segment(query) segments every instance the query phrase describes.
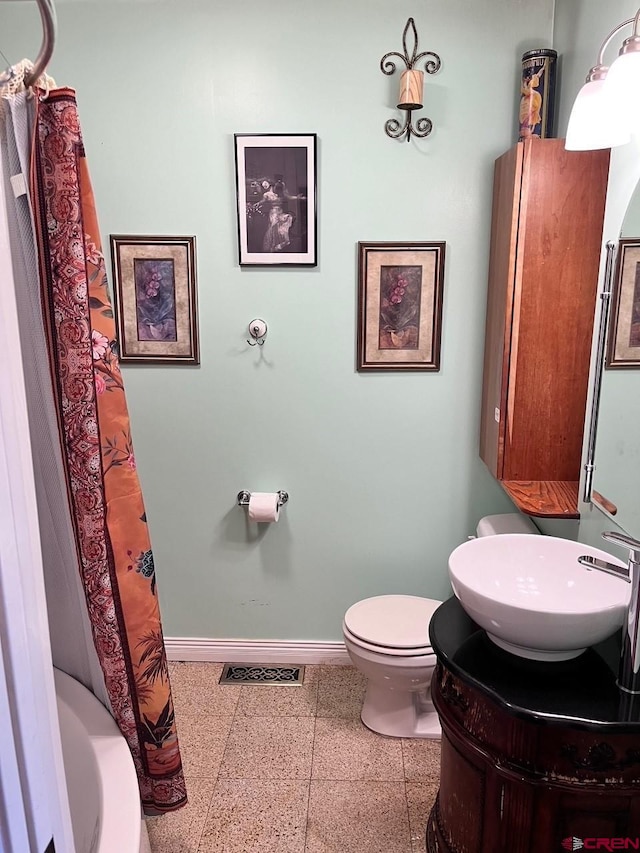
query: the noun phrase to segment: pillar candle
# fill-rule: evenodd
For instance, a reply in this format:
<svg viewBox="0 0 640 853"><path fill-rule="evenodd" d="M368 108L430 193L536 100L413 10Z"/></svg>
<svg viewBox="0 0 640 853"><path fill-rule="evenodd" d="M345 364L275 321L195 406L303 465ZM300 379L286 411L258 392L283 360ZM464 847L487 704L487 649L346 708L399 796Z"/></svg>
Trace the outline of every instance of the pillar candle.
<svg viewBox="0 0 640 853"><path fill-rule="evenodd" d="M422 107L423 84L424 72L416 70L407 70L403 72L400 83L399 100L397 107L400 109L418 109Z"/></svg>

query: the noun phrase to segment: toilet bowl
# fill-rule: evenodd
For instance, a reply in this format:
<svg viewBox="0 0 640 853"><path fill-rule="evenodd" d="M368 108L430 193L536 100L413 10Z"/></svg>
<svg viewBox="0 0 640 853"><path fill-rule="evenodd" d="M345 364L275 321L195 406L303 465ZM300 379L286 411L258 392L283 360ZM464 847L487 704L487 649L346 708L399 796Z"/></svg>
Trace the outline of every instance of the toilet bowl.
<svg viewBox="0 0 640 853"><path fill-rule="evenodd" d="M362 722L371 730L387 736L413 738L440 738L441 730L437 714L431 700L430 682L437 661L429 641L429 625L432 615L442 602L432 599L408 595L382 595L358 601L348 609L343 619L343 635L346 648L354 666L367 677L368 683L361 713ZM477 536L505 534L539 532L528 518L519 514L502 514L482 518L478 524Z"/></svg>
<svg viewBox="0 0 640 853"><path fill-rule="evenodd" d="M430 681L436 661L428 639L428 627L432 615L442 602L435 600L405 595L386 595L366 599L355 604L345 614L343 625L344 642L352 662L369 680L361 714L362 721L369 728L378 733L395 737L440 738L440 727L437 714L430 699Z"/></svg>

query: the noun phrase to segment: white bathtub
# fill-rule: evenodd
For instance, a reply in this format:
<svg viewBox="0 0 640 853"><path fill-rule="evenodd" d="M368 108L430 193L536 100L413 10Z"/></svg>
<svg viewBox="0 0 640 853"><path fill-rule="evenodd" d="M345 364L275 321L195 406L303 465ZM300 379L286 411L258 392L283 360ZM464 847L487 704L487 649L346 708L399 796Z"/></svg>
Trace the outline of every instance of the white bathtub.
<svg viewBox="0 0 640 853"><path fill-rule="evenodd" d="M142 823L138 784L130 751L113 718L95 696L77 681L61 671L54 669L64 764L69 796L76 853L138 853L149 849L146 830Z"/></svg>

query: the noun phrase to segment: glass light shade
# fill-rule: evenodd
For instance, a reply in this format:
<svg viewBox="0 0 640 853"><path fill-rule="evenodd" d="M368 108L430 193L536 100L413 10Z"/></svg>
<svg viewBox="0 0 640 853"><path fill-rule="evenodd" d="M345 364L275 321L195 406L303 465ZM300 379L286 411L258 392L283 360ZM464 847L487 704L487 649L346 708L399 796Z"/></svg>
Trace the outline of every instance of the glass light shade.
<svg viewBox="0 0 640 853"><path fill-rule="evenodd" d="M590 150L614 147L627 143L630 139L630 133L625 114L616 109L613 102L607 97L605 87L606 79L590 81L584 84L577 96L570 115L566 136L565 146L566 150Z"/></svg>
<svg viewBox="0 0 640 853"><path fill-rule="evenodd" d="M640 52L632 51L619 56L609 68L602 93L617 115L622 116L630 132L638 133L637 101L640 90Z"/></svg>
<svg viewBox="0 0 640 853"><path fill-rule="evenodd" d="M604 90L608 99L617 106L628 109L634 109L637 102L637 94L640 88L640 51L632 51L618 56L609 69L606 76Z"/></svg>

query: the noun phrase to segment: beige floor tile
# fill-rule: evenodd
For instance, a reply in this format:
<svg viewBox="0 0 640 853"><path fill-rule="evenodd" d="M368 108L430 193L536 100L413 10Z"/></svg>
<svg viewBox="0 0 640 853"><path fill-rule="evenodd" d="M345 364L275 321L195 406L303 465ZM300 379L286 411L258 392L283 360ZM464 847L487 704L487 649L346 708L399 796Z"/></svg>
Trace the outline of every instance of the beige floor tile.
<svg viewBox="0 0 640 853"><path fill-rule="evenodd" d="M317 717L359 717L366 689L366 678L352 666L321 666L319 676Z"/></svg>
<svg viewBox="0 0 640 853"><path fill-rule="evenodd" d="M192 717L177 715L178 735L184 772L187 779L200 777L217 778L220 766L233 720L233 715L221 716L206 716Z"/></svg>
<svg viewBox="0 0 640 853"><path fill-rule="evenodd" d="M312 781L311 785L306 846L305 853L411 853L410 834L404 783L392 782L338 782Z"/></svg>
<svg viewBox="0 0 640 853"><path fill-rule="evenodd" d="M423 739L402 739L402 748L405 778L406 782L431 782L438 783L440 768L440 757L441 745L439 740Z"/></svg>
<svg viewBox="0 0 640 853"><path fill-rule="evenodd" d="M404 781L401 744L399 739L383 737L368 730L359 720L331 718L317 718L314 743L312 779L340 780Z"/></svg>
<svg viewBox="0 0 640 853"><path fill-rule="evenodd" d="M219 685L218 681L222 672L223 664L203 662L169 662L169 670L176 715L196 717L201 714L211 716L234 714L239 696L238 686Z"/></svg>
<svg viewBox="0 0 640 853"><path fill-rule="evenodd" d="M386 738L370 731L358 720L367 681L353 667L307 666L303 687L219 686L222 663L170 663L178 729L190 803L177 813L147 821L153 853L313 853L425 853L424 829L438 789L440 746L439 741Z"/></svg>
<svg viewBox="0 0 640 853"><path fill-rule="evenodd" d="M185 807L175 812L159 817L146 819L146 823L149 833L152 853L197 853L215 783L214 779L195 779L187 782L187 793L189 802Z"/></svg>
<svg viewBox="0 0 640 853"><path fill-rule="evenodd" d="M426 829L427 821L438 791L438 782L430 783L406 783L406 789L411 835L412 853L426 853Z"/></svg>
<svg viewBox="0 0 640 853"><path fill-rule="evenodd" d="M277 779L304 780L310 778L313 741L314 719L310 717L247 717L237 716L232 724L219 774L219 779Z"/></svg>
<svg viewBox="0 0 640 853"><path fill-rule="evenodd" d="M240 695L236 713L240 715L255 716L315 716L316 711L319 674L317 666L305 666L304 683L300 686L270 685L258 686L243 686L238 688Z"/></svg>
<svg viewBox="0 0 640 853"><path fill-rule="evenodd" d="M220 780L215 789L208 817L200 844L199 853L304 853L309 787L309 782L237 780L232 781Z"/></svg>

